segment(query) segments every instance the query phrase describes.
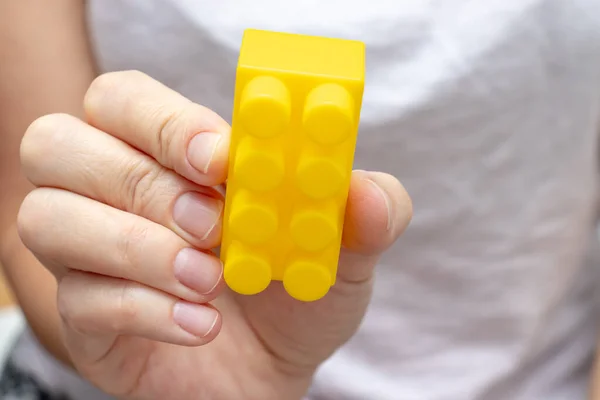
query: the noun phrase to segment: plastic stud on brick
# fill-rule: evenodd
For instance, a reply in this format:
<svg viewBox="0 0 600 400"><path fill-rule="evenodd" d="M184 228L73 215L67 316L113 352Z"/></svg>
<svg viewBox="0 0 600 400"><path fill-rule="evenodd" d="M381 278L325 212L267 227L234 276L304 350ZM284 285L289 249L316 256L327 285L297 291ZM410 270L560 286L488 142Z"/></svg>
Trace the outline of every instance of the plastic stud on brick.
<svg viewBox="0 0 600 400"><path fill-rule="evenodd" d="M365 48L363 43L356 41L254 30L247 30L244 35L237 70L230 155L221 255L224 265L224 278L230 288L239 294L252 295L264 291L273 280L281 281L288 294L301 301L314 301L324 297L335 282L341 242L343 222L355 149L364 85L365 63Z"/></svg>

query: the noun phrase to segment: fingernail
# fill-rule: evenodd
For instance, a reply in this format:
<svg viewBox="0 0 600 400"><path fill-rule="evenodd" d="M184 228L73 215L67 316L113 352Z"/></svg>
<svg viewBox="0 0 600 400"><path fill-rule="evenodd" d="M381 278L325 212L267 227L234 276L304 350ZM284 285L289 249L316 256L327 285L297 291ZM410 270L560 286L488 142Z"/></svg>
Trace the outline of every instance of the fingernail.
<svg viewBox="0 0 600 400"><path fill-rule="evenodd" d="M174 262L174 274L180 283L189 288L201 294L208 294L214 290L220 281L223 269L220 260L213 256L196 250L191 248L183 248L177 255Z"/></svg>
<svg viewBox="0 0 600 400"><path fill-rule="evenodd" d="M392 224L393 220L391 212L391 203L390 199L388 195L375 181L370 179L371 178L366 178L366 181L370 183L373 186L383 199L386 208L387 216L387 221L386 230L388 231L392 228Z"/></svg>
<svg viewBox="0 0 600 400"><path fill-rule="evenodd" d="M188 160L193 167L199 171L205 174L208 172L211 163L218 146L221 139L221 135L217 133L205 132L196 135L191 140L188 146L187 153Z"/></svg>
<svg viewBox="0 0 600 400"><path fill-rule="evenodd" d="M219 221L223 206L222 201L196 192L189 192L180 196L174 204L173 215L174 220L179 227L196 237L202 240L206 239Z"/></svg>
<svg viewBox="0 0 600 400"><path fill-rule="evenodd" d="M176 324L180 326L184 330L193 335L199 337L203 337L208 336L216 324L218 317L217 311L212 308L206 306L181 302L175 304L173 311L173 318Z"/></svg>

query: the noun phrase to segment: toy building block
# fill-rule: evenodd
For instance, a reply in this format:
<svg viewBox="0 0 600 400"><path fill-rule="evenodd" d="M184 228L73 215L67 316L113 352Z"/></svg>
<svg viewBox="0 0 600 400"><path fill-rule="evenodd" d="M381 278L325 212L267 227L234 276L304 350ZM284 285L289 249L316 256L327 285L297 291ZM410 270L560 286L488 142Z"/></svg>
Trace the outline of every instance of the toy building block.
<svg viewBox="0 0 600 400"><path fill-rule="evenodd" d="M229 169L225 207L221 256L224 263L224 279L233 291L247 295L260 293L274 280L283 281L284 289L293 297L302 301L314 301L324 296L335 282L345 210L355 149L364 84L365 64L365 45L356 41L254 30L247 30L244 35L237 69Z"/></svg>

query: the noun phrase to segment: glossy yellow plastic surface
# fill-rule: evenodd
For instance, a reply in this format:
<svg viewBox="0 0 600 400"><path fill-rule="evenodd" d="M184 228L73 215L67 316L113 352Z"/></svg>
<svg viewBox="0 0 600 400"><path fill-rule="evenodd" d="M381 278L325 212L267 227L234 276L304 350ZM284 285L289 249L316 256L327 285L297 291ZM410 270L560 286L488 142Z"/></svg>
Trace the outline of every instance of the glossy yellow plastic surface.
<svg viewBox="0 0 600 400"><path fill-rule="evenodd" d="M221 257L224 263L224 278L230 288L241 294L256 294L266 289L272 280L283 281L284 288L293 297L302 301L314 301L324 296L335 282L344 215L356 142L364 84L365 64L365 48L363 42L254 30L247 30L244 34L237 71L228 181L227 187Z"/></svg>

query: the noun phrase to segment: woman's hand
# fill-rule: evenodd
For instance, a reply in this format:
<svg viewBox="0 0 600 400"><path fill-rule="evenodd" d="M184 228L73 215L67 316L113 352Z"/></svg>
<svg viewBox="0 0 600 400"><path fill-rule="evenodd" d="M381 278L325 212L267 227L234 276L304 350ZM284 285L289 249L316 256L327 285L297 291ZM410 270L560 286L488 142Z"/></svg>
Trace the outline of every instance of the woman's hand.
<svg viewBox="0 0 600 400"><path fill-rule="evenodd" d="M220 244L223 197L215 188L226 180L230 128L226 122L210 110L192 102L139 72L121 72L103 75L94 81L85 98L86 122L67 115L49 115L36 120L26 132L20 150L25 175L37 188L24 199L17 224L23 242L58 280L58 306L63 323L64 340L74 366L86 378L105 391L123 399L298 399L305 393L315 369L355 332L369 302L373 269L381 252L391 245L408 225L412 211L410 199L400 183L390 175L377 172L353 171L337 282L326 297L314 303L302 303L290 298L278 282L257 296L239 296L224 288L221 261L210 252Z"/></svg>

